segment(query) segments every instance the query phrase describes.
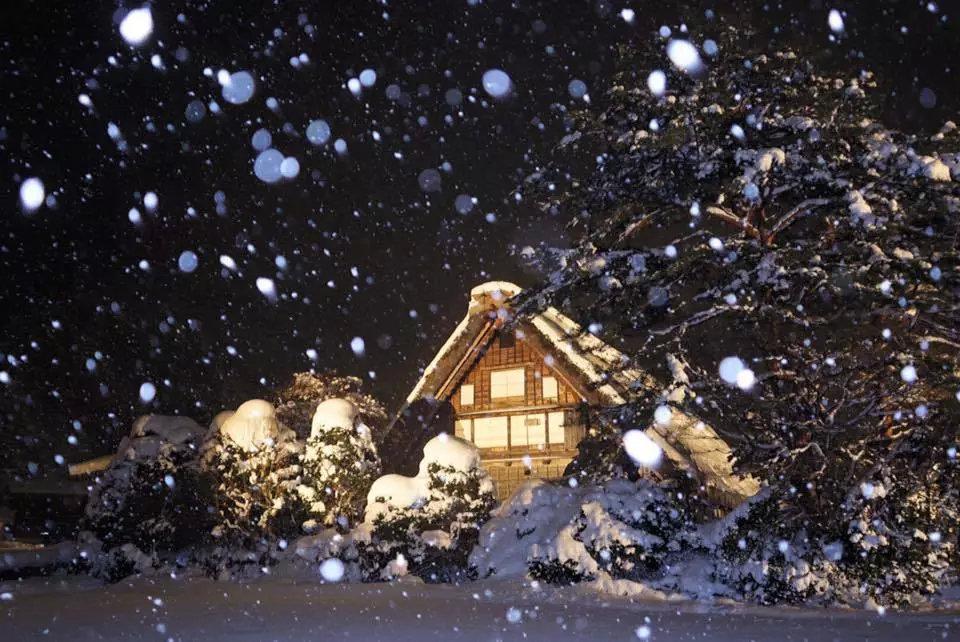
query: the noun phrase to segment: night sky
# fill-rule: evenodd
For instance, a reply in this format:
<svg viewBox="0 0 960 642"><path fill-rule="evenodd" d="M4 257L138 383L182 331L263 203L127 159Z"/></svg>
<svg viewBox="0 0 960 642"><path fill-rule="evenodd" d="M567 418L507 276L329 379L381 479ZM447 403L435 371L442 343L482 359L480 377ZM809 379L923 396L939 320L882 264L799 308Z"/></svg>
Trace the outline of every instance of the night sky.
<svg viewBox="0 0 960 642"><path fill-rule="evenodd" d="M559 159L551 150L569 130L570 109L602 109L619 45L663 47L657 28L687 24L694 42L707 38L716 20L744 25L744 46L798 45L824 67L874 71L886 95L886 121L909 131L933 132L957 114L960 98L957 12L946 2L823 3L520 1L234 2L155 2L150 40L135 49L121 39L117 26L125 11L141 4L5 2L0 17L0 168L0 358L0 449L0 468L23 469L28 460L56 470L55 453L68 462L111 451L137 415L150 412L187 414L202 422L250 397L268 396L294 372L314 368L358 375L393 410L462 314L470 286L492 278L534 284L515 254L523 245L564 244L567 213L547 214L523 196L522 179L546 162L558 165L575 178L591 171L595 149ZM252 135L263 127L271 133L274 147L299 161L300 175L271 185L254 176ZM235 106L224 100L216 73L248 70L257 80L250 101ZM515 85L511 97L495 101L482 90L482 74L493 67L506 70ZM49 202L33 213L24 212L17 193L23 179L41 178ZM329 143L315 146L304 135L308 122L323 118L333 131ZM845 35L839 42L829 39L828 9L848 10ZM366 68L376 71L376 83L355 97L346 85ZM417 179L425 169L440 172L439 191L425 191ZM279 297L274 302L257 290L257 278L273 279ZM573 79L586 83L591 103L572 97L567 88ZM199 258L195 272L181 271L177 259L188 250ZM207 106L200 122L187 122L187 107L196 100ZM158 388L154 401L145 404L137 391L147 381ZM146 192L156 193L160 205L151 213L143 204ZM461 194L477 199L470 212L455 207ZM363 338L366 352L359 356L349 347L354 336ZM637 12L631 25L618 14L626 6ZM332 149L337 137L348 144L346 156ZM224 254L237 263L234 271L220 264ZM131 207L141 212L140 225L130 222Z"/></svg>

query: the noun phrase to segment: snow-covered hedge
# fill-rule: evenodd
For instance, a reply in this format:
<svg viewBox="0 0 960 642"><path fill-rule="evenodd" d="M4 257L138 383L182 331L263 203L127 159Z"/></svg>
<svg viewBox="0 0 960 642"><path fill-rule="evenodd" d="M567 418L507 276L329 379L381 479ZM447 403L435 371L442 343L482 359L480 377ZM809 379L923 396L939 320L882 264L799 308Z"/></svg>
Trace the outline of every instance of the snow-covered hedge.
<svg viewBox="0 0 960 642"><path fill-rule="evenodd" d="M299 497L306 505L306 511L309 515L308 530L314 530L319 523L326 527L337 526L341 532L348 530L362 517L368 491L381 472L380 461L370 428L360 420L358 407L346 399L335 398L319 403L312 421L311 437L307 440L303 460L301 482L297 489Z"/></svg>
<svg viewBox="0 0 960 642"><path fill-rule="evenodd" d="M210 534L213 543L203 560L209 571L217 573L230 569L250 565L260 566L270 563L276 553L279 540L296 537L305 518L303 504L299 500L296 490L300 483L302 445L293 432L278 422L273 405L263 400L252 400L246 402L221 423L203 446L202 466L214 499L214 518Z"/></svg>
<svg viewBox="0 0 960 642"><path fill-rule="evenodd" d="M479 453L472 443L444 434L427 442L417 476L386 475L377 480L370 489L364 522L354 535L360 566L365 579L376 580L413 574L429 581L457 581L471 577L468 557L478 537L479 529L488 518L495 503L493 483L480 465Z"/></svg>
<svg viewBox="0 0 960 642"><path fill-rule="evenodd" d="M494 518L482 529L479 544L469 560L481 576L507 576L530 572L531 577L552 583L566 583L602 577L641 580L658 577L666 562L690 546L692 526L685 511L673 499L670 492L647 480L632 481L616 479L603 484L584 486L561 485L538 481L526 483L494 513Z"/></svg>

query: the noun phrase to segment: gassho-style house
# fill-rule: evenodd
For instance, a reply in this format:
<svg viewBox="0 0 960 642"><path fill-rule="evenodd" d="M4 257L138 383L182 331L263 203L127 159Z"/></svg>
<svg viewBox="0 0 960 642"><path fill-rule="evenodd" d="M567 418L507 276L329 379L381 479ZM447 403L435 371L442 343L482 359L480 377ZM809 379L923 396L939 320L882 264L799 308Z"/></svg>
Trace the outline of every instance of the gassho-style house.
<svg viewBox="0 0 960 642"><path fill-rule="evenodd" d="M523 481L533 478L550 480L561 478L590 427L590 409L623 405L634 398L635 383L650 379L643 371L629 367L627 357L552 307L514 319L509 301L522 291L517 285L495 280L472 289L467 314L431 361L398 414L419 401L428 399L435 405L449 403L453 411L452 428L456 435L477 445L483 464L494 480L499 498L504 499ZM734 475L730 448L708 425L677 411L667 427L652 423L644 433L663 450L663 466L658 475L683 474L697 480L715 503L724 508L735 506L759 489L755 480Z"/></svg>

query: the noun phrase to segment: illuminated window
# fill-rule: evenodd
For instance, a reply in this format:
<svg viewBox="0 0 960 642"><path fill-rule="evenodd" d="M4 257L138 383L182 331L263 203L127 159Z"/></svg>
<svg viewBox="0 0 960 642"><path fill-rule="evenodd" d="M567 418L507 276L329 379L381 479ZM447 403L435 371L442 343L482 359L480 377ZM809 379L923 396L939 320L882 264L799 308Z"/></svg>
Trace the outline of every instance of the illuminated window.
<svg viewBox="0 0 960 642"><path fill-rule="evenodd" d="M544 399L555 400L558 398L558 386L557 379L551 376L544 376L542 379L543 395Z"/></svg>
<svg viewBox="0 0 960 642"><path fill-rule="evenodd" d="M475 419L473 427L473 441L478 448L505 448L509 445L508 438L508 417L487 417Z"/></svg>
<svg viewBox="0 0 960 642"><path fill-rule="evenodd" d="M518 369L504 370L495 371L491 373L491 399L499 399L525 396L525 376L523 367Z"/></svg>
<svg viewBox="0 0 960 642"><path fill-rule="evenodd" d="M472 442L473 434L472 436L471 421L468 419L464 420L457 420L455 426L455 436Z"/></svg>
<svg viewBox="0 0 960 642"><path fill-rule="evenodd" d="M527 415L517 415L511 416L510 435L511 447L518 447L541 448L546 444L546 417L542 414L531 414Z"/></svg>
<svg viewBox="0 0 960 642"><path fill-rule="evenodd" d="M548 414L549 426L549 443L554 444L563 444L565 441L565 432L564 428L565 420L563 412L552 412Z"/></svg>
<svg viewBox="0 0 960 642"><path fill-rule="evenodd" d="M460 393L460 404L463 406L470 406L474 405L474 385L470 384L465 384L461 386Z"/></svg>

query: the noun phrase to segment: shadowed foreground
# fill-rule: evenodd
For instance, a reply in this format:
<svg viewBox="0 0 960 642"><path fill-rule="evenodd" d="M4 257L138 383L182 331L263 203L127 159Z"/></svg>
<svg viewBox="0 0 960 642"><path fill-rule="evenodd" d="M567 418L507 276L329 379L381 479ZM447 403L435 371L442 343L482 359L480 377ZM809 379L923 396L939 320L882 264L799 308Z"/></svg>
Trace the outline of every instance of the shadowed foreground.
<svg viewBox="0 0 960 642"><path fill-rule="evenodd" d="M875 612L712 607L698 607L688 603L632 603L619 599L605 600L570 589L535 594L514 584L482 582L461 587L420 585L411 583L328 585L271 578L243 584L194 579L162 578L101 587L36 580L2 588L14 597L4 601L0 619L4 640L228 640L233 641L341 639L371 641L562 639L631 640L648 635L651 640L711 640L715 642L750 640L928 640L946 638L957 625L960 615L941 613L879 616Z"/></svg>

